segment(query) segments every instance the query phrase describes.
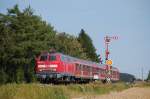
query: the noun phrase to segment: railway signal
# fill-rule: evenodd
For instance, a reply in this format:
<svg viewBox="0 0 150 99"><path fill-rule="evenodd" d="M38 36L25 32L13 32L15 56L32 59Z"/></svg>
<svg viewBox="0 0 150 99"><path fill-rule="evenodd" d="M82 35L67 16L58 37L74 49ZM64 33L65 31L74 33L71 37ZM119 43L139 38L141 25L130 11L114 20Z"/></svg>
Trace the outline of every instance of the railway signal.
<svg viewBox="0 0 150 99"><path fill-rule="evenodd" d="M109 59L109 53L110 55L109 49L109 45L111 41L112 40L116 40L119 38L116 36L106 36L105 38L104 36L105 46L105 61L106 67L106 71L108 75L106 76L108 76L107 79L108 83L110 80L110 78L112 66L111 67L112 63L112 60Z"/></svg>
<svg viewBox="0 0 150 99"><path fill-rule="evenodd" d="M119 38L116 36L106 36L105 38L104 36L105 46L105 63L106 63L109 57L110 52L109 51L109 45L112 39L113 40L117 40Z"/></svg>

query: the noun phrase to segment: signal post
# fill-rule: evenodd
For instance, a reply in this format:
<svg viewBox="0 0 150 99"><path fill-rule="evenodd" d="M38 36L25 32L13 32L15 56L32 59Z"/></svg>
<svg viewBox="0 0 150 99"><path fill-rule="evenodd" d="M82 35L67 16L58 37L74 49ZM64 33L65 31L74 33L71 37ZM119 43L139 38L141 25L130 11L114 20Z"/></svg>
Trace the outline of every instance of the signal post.
<svg viewBox="0 0 150 99"><path fill-rule="evenodd" d="M111 79L110 79L112 67L112 62L113 64L112 60L109 59L109 53L110 55L109 49L109 45L111 41L112 40L116 40L119 38L116 36L111 36L113 37L109 36L105 36L107 37L104 37L105 45L105 63L106 67L107 79L106 77L107 82L110 82Z"/></svg>

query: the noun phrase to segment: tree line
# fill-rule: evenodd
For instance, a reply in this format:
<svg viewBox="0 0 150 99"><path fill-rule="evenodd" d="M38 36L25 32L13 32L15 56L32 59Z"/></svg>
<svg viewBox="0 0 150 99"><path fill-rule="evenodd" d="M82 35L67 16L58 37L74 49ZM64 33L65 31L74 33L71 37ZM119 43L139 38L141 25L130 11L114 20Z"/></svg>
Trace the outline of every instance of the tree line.
<svg viewBox="0 0 150 99"><path fill-rule="evenodd" d="M97 55L96 50L93 44L92 40L87 34L83 28L79 33L78 37L76 37L67 33L60 33L56 31L52 25L43 20L40 16L36 15L35 15L33 10L30 6L22 10L19 9L18 5L16 5L12 8L7 9L7 13L6 14L2 13L0 13L0 82L1 84L6 83L13 83L11 82L19 83L26 82L24 83L29 83L37 80L36 79L34 72L34 67L35 57L39 55L41 51L48 51L53 48L54 49L58 52L59 52L79 58L93 61L98 62L99 62L99 55Z"/></svg>

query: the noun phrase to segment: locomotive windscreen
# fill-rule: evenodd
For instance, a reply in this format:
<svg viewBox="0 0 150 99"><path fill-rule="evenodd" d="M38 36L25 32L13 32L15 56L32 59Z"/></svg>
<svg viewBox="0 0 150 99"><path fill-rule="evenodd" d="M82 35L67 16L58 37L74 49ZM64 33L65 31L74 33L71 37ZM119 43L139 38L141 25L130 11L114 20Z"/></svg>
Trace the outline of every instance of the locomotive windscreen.
<svg viewBox="0 0 150 99"><path fill-rule="evenodd" d="M53 56L50 56L49 60L51 61L55 61L56 60L56 56L52 55Z"/></svg>
<svg viewBox="0 0 150 99"><path fill-rule="evenodd" d="M44 61L47 60L47 55L43 55L40 57L40 61Z"/></svg>

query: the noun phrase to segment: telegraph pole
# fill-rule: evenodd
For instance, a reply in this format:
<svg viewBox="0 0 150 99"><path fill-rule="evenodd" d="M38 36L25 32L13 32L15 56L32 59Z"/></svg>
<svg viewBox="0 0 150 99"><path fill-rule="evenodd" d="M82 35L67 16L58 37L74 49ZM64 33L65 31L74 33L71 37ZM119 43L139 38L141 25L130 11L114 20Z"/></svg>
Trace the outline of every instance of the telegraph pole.
<svg viewBox="0 0 150 99"><path fill-rule="evenodd" d="M142 77L142 81L144 81L143 74L143 65L141 69Z"/></svg>

